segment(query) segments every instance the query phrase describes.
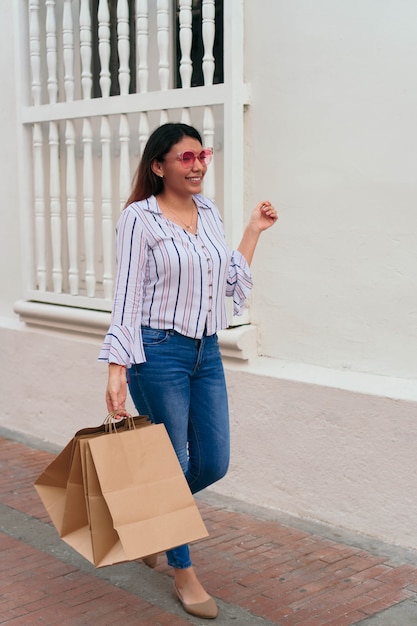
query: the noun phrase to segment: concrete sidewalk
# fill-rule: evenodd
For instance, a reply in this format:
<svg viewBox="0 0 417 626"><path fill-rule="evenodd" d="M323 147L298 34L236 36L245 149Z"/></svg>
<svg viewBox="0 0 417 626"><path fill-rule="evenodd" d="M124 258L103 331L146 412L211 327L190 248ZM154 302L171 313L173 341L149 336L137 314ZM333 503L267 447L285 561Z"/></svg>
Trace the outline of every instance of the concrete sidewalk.
<svg viewBox="0 0 417 626"><path fill-rule="evenodd" d="M214 623L219 625L258 626L278 625L293 626L417 626L417 553L322 525L305 522L206 493L198 498L198 504L210 534L209 538L193 545L193 559L203 584L218 601L220 612ZM172 594L172 576L162 556L156 570L150 570L140 562L132 562L100 569L96 569L60 540L33 488L33 482L54 456L54 449L2 430L0 434L0 623L12 626L28 626L34 624L70 626L160 625L173 626L211 623L187 615Z"/></svg>

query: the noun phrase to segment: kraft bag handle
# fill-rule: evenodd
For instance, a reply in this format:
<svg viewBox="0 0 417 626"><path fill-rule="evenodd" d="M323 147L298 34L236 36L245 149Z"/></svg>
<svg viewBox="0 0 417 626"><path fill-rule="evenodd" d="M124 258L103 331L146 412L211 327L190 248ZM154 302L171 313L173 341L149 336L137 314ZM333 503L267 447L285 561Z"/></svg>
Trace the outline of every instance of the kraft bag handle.
<svg viewBox="0 0 417 626"><path fill-rule="evenodd" d="M120 431L135 430L137 426L143 426L150 422L147 415L133 417L129 412L126 416L126 412L123 408L118 410L108 413L103 423L106 433L116 433ZM119 419L116 417L123 412Z"/></svg>

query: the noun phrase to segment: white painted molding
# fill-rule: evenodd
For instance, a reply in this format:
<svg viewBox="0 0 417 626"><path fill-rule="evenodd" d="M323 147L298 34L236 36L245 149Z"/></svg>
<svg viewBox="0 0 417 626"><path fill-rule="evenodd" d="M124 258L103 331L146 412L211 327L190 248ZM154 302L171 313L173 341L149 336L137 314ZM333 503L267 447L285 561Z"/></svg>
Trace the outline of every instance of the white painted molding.
<svg viewBox="0 0 417 626"><path fill-rule="evenodd" d="M350 392L413 402L417 402L417 389L415 380L390 377L361 372L338 370L305 364L291 363L257 356L257 327L248 324L218 331L219 343L222 355L227 361L227 369L239 371L244 370L260 377L290 381L321 387L341 389ZM14 310L20 317L20 322L44 330L69 331L102 339L110 323L110 313L101 311L20 300L15 303ZM0 318L0 327L11 327L9 323L5 323Z"/></svg>
<svg viewBox="0 0 417 626"><path fill-rule="evenodd" d="M74 331L83 334L95 335L104 337L110 323L110 313L101 311L63 306L30 301L18 300L14 306L14 310L20 317L21 321L28 325L67 331Z"/></svg>
<svg viewBox="0 0 417 626"><path fill-rule="evenodd" d="M70 103L64 102L34 106L23 106L21 110L21 120L23 124L31 124L37 122L46 122L116 114L161 111L161 102L160 91L146 93L115 96L108 98L97 98L89 100L78 100ZM195 87L187 89L175 89L167 90L163 105L167 109L181 109L185 106L193 107L223 104L226 91L223 83L210 86ZM249 101L249 94L245 91L246 95L242 96L245 104Z"/></svg>
<svg viewBox="0 0 417 626"><path fill-rule="evenodd" d="M68 331L97 336L103 338L110 324L111 316L109 312L49 304L31 301L18 300L14 306L14 310L19 316L21 321L27 325L41 328ZM256 356L257 352L257 328L248 324L223 330L218 333L221 352L224 357L246 361Z"/></svg>
<svg viewBox="0 0 417 626"><path fill-rule="evenodd" d="M249 324L245 325L233 327L218 332L219 342L221 350L222 356L245 361L248 361L253 358L257 357L257 327Z"/></svg>

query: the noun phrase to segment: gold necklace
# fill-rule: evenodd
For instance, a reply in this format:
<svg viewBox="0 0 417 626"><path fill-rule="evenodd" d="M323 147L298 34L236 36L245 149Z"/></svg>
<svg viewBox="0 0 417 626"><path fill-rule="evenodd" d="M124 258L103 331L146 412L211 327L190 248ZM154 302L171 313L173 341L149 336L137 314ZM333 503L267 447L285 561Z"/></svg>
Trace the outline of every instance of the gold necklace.
<svg viewBox="0 0 417 626"><path fill-rule="evenodd" d="M164 202L165 209L166 209L175 216L188 231L192 232L197 229L192 225L194 224L188 224L174 211ZM191 220L194 221L194 205L192 209Z"/></svg>

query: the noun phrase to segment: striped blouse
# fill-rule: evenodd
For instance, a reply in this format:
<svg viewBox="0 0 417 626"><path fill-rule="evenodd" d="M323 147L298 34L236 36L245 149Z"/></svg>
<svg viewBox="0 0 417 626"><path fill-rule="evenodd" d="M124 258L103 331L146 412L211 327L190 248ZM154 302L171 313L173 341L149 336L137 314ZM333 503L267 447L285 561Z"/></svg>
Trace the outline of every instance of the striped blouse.
<svg viewBox="0 0 417 626"><path fill-rule="evenodd" d="M233 296L235 315L240 314L252 286L252 280L248 264L240 252L229 250L226 243L221 217L215 204L201 195L195 195L194 200L198 210L198 235L191 234L169 220L163 215L154 196L139 202L135 202L122 211L116 230L116 251L117 265L114 300L111 323L100 352L99 360L128 366L146 361L141 336L141 325L158 329L173 329L190 338L201 338L205 331L208 336L227 326L225 296Z"/></svg>

